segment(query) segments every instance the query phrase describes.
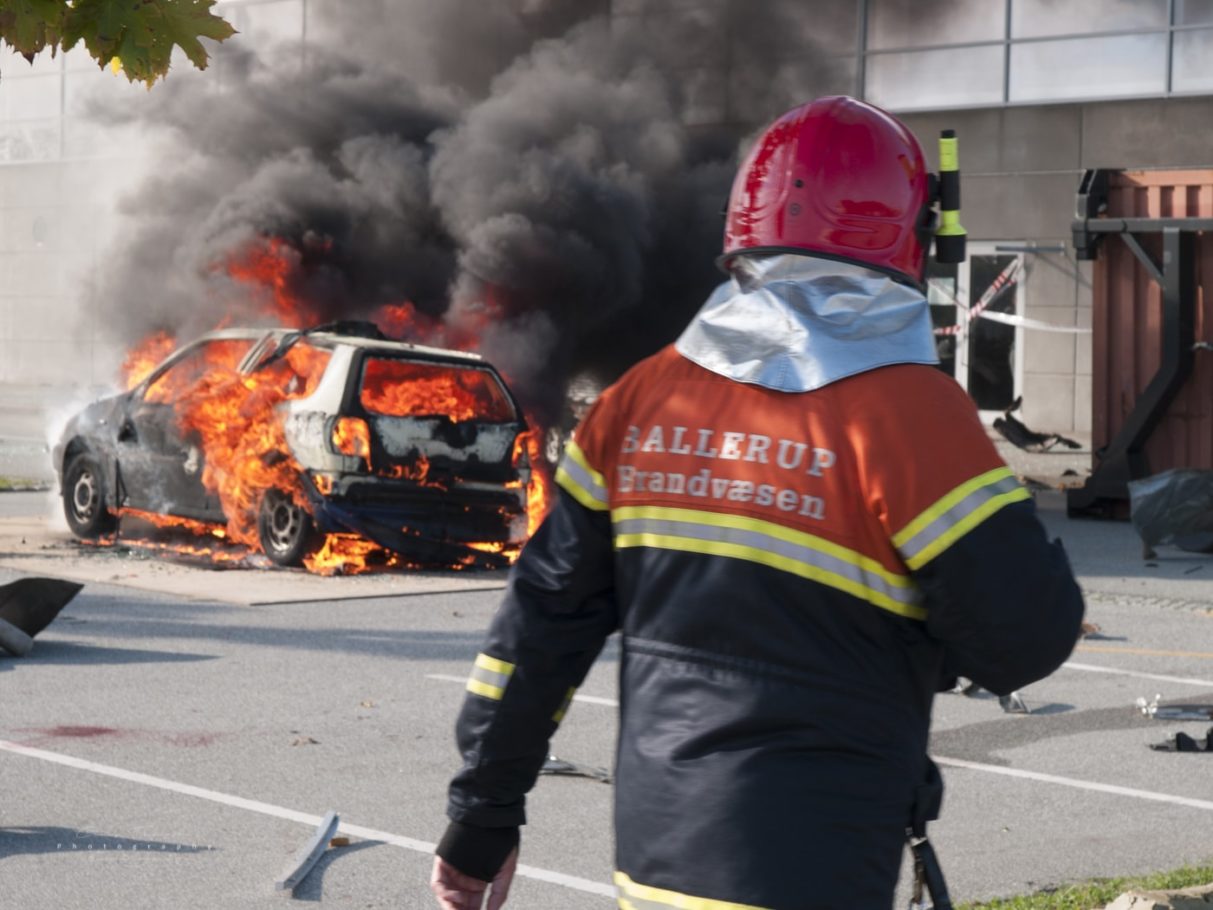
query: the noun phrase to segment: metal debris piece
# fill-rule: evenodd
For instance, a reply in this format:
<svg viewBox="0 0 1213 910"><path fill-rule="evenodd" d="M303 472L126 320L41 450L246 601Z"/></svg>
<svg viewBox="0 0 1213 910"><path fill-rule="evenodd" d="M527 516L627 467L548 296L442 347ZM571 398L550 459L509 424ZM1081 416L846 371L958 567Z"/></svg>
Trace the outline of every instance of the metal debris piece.
<svg viewBox="0 0 1213 910"><path fill-rule="evenodd" d="M275 883L275 890L281 891L295 888L305 878L319 858L327 848L330 840L336 833L339 823L339 817L335 811L330 810L312 836L291 861L291 865Z"/></svg>
<svg viewBox="0 0 1213 910"><path fill-rule="evenodd" d="M564 776L582 776L605 783L611 783L611 775L606 769L561 759L550 753L540 771L541 774L546 774Z"/></svg>
<svg viewBox="0 0 1213 910"><path fill-rule="evenodd" d="M999 697L999 702L1002 709L1005 713L1022 714L1030 714L1030 711L1017 690L1010 693Z"/></svg>
<svg viewBox="0 0 1213 910"><path fill-rule="evenodd" d="M1156 694L1153 700L1148 702L1145 698L1137 698L1136 704L1142 714L1157 720L1185 720L1208 721L1213 720L1213 704L1179 704L1165 705L1159 704L1161 696Z"/></svg>
<svg viewBox="0 0 1213 910"><path fill-rule="evenodd" d="M329 847L345 847L350 845L350 838L346 836L334 836L329 841Z"/></svg>
<svg viewBox="0 0 1213 910"><path fill-rule="evenodd" d="M1020 714L1030 714L1031 712L1017 690L999 697L999 705L1005 713ZM974 698L980 697L983 689L980 685L963 677L958 677L955 687L948 691L953 694L961 694L967 697Z"/></svg>
<svg viewBox="0 0 1213 910"><path fill-rule="evenodd" d="M1152 701L1147 701L1146 697L1140 697L1136 699L1135 704L1143 715L1153 717L1156 711L1161 698L1161 694L1156 693Z"/></svg>

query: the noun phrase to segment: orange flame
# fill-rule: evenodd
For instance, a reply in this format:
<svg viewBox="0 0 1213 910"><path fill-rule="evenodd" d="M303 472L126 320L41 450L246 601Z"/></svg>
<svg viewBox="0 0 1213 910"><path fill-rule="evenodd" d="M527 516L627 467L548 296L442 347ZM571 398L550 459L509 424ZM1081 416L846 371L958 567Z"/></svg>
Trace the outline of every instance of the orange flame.
<svg viewBox="0 0 1213 910"><path fill-rule="evenodd" d="M176 347L176 339L167 332L162 331L154 334L145 339L128 352L120 368L123 387L127 390L132 389L151 373Z"/></svg>
<svg viewBox="0 0 1213 910"><path fill-rule="evenodd" d="M269 237L246 248L239 257L233 257L227 264L227 272L232 278L262 290L271 315L286 328L307 328L321 322L321 310L291 292L291 278L300 268L301 254L280 238Z"/></svg>
<svg viewBox="0 0 1213 910"><path fill-rule="evenodd" d="M278 361L252 375L240 375L235 368L249 348L246 341L210 345L196 370L171 370L147 391L155 400L174 403L183 436L196 440L204 456L203 485L218 496L228 523L223 527L150 513L123 512L159 527L183 528L199 536L259 549L255 520L261 496L269 489L285 490L302 506L307 502L299 485L303 472L290 454L278 410L284 402L311 394L326 365L329 353L299 342ZM366 362L361 403L371 413L392 416L445 416L452 420L513 420L513 404L487 372L372 358ZM226 273L260 292L257 303L284 328L304 328L320 323L324 311L296 294L292 279L301 267L302 255L282 239L266 237L225 262ZM477 351L483 334L500 315L500 304L487 297L484 301L460 305L452 317L437 319L419 312L411 302L380 307L374 317L386 335L415 343L462 350ZM333 534L304 563L309 570L321 574L352 574L380 568L408 568L408 560L356 535ZM542 429L531 419L532 428L515 442L515 463L525 451L531 471L527 492L527 536L533 533L551 506L552 479L541 454ZM127 389L137 386L177 345L169 332L157 332L131 349L121 368ZM338 450L364 458L368 469L372 469L369 431L366 422L345 417L334 427L333 444ZM431 463L420 451L411 465L386 465L377 473L441 488L445 484L430 477ZM170 548L216 559L241 558L206 547L175 544ZM517 558L517 548L488 542L470 548ZM474 552L452 564L455 570L477 564Z"/></svg>

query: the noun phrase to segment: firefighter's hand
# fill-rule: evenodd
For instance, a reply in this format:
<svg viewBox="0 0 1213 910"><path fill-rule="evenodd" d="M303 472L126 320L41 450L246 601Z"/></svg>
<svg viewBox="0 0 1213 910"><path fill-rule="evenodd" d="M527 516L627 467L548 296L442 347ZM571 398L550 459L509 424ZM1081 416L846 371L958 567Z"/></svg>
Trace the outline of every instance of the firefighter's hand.
<svg viewBox="0 0 1213 910"><path fill-rule="evenodd" d="M515 848L509 855L502 867L491 883L463 874L439 857L435 857L430 885L438 900L438 906L443 910L481 910L486 891L488 895L488 902L484 910L499 910L505 904L516 868L519 851Z"/></svg>

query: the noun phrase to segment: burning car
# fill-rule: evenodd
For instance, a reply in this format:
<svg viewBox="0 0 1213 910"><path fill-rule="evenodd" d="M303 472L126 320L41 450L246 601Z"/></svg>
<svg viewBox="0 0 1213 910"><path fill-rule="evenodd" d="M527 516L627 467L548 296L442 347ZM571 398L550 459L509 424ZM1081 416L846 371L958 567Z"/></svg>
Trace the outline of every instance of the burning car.
<svg viewBox="0 0 1213 910"><path fill-rule="evenodd" d="M526 419L501 375L478 355L387 340L372 323L334 323L307 330L222 329L205 335L173 352L127 392L98 400L71 419L53 453L68 524L78 538L94 541L114 532L121 517L131 512L156 523L194 526L261 550L279 566L301 565L335 542L357 540L425 564L500 565L526 540L531 467Z"/></svg>

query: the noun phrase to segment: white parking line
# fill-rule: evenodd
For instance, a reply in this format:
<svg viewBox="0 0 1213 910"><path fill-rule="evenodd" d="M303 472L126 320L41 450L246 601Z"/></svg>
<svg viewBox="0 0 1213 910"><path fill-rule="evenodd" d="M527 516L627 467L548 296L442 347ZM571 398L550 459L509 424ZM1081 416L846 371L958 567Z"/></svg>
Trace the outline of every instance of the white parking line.
<svg viewBox="0 0 1213 910"><path fill-rule="evenodd" d="M303 824L313 829L321 823L321 817L283 807L94 762L59 753L29 747L0 739L0 750L23 756L126 781L203 799L213 802ZM611 897L616 896L615 888L611 885L531 866L519 865L516 870L518 875L563 886L574 890ZM380 841L415 852L432 855L436 845L397 834L342 822L339 829L344 833L372 840Z"/></svg>
<svg viewBox="0 0 1213 910"><path fill-rule="evenodd" d="M586 695L574 694L574 701L600 705L602 706L615 707L619 707L619 702L613 699ZM468 677L461 677L443 674L426 674L424 678L461 684L466 684Z"/></svg>
<svg viewBox="0 0 1213 910"><path fill-rule="evenodd" d="M1178 677L1112 668L1069 661L1063 664L1064 668L1082 671L1126 676L1180 684L1213 688L1213 680L1205 679Z"/></svg>
<svg viewBox="0 0 1213 910"><path fill-rule="evenodd" d="M1151 801L1166 803L1213 812L1213 801L1190 798L1059 776L938 756L931 756L938 765L979 771L1011 777L1061 785L1083 790L1113 794Z"/></svg>
<svg viewBox="0 0 1213 910"><path fill-rule="evenodd" d="M1106 793L1151 801L1167 803L1213 812L1213 801L1196 799L1041 773L933 755L934 760L941 765L1066 786L1089 791ZM1144 673L1071 662L1066 662L1063 666L1073 670L1131 676L1161 681L1209 687L1213 688L1213 680L1178 677ZM618 707L618 701L610 699L576 695L575 700L597 704ZM427 674L426 678L457 683L466 683L466 678L440 674Z"/></svg>

